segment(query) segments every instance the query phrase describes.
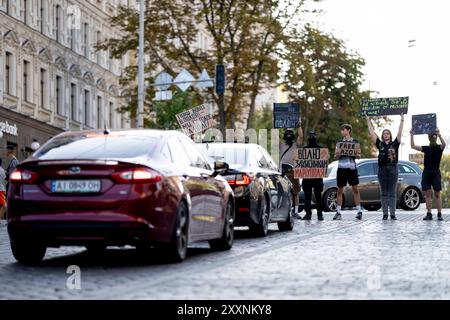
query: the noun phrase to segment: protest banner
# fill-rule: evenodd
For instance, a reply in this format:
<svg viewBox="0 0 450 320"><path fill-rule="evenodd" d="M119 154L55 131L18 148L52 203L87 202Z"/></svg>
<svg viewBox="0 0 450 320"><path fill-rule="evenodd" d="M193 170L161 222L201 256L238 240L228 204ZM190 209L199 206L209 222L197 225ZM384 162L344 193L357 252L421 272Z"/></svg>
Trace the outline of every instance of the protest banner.
<svg viewBox="0 0 450 320"><path fill-rule="evenodd" d="M273 120L275 130L276 129L285 128L285 129L290 128L298 128L300 125L300 106L295 103L274 103Z"/></svg>
<svg viewBox="0 0 450 320"><path fill-rule="evenodd" d="M416 153L414 154L409 154L409 161L413 162L419 165L420 165L424 164L424 154L422 153Z"/></svg>
<svg viewBox="0 0 450 320"><path fill-rule="evenodd" d="M360 144L355 142L346 142L342 141L337 143L335 152L341 156L344 156L357 157L361 156L361 151Z"/></svg>
<svg viewBox="0 0 450 320"><path fill-rule="evenodd" d="M180 126L185 134L190 136L193 134L202 132L208 129L217 125L217 122L214 120L213 115L210 110L211 108L206 104L204 104L191 109L180 113L175 116Z"/></svg>
<svg viewBox="0 0 450 320"><path fill-rule="evenodd" d="M393 115L408 114L408 109L409 97L396 97L392 98L388 98L366 99L361 99L361 116L372 116L374 117L379 116Z"/></svg>
<svg viewBox="0 0 450 320"><path fill-rule="evenodd" d="M325 178L327 175L329 155L329 150L326 148L298 148L298 153L294 153L293 160L297 161L296 162L296 166L294 168L294 178L299 179L312 179Z"/></svg>
<svg viewBox="0 0 450 320"><path fill-rule="evenodd" d="M429 114L413 115L412 118L412 131L414 135L436 133L437 129L437 119L436 114L432 113L434 114Z"/></svg>

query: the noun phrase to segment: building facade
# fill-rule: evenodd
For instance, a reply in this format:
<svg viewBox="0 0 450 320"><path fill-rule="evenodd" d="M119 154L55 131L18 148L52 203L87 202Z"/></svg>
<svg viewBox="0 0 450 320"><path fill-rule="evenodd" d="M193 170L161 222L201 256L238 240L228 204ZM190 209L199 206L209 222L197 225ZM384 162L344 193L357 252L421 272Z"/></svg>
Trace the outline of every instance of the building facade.
<svg viewBox="0 0 450 320"><path fill-rule="evenodd" d="M129 64L129 56L124 56L121 60L110 59L108 51L96 51L96 45L103 39L121 35L109 25L109 18L114 15L119 4L128 5L128 0L0 0L0 106L10 112L0 112L0 124L8 121L13 124L23 116L25 124L19 132L25 138L19 139L0 127L4 134L0 142L2 149L8 144L17 145L18 151L30 148L17 143L28 143L38 137L44 140L47 133L100 128L129 128L131 124L128 115L116 111L124 102L120 97L119 77L123 68ZM45 134L37 134L33 128L45 128ZM13 114L18 116L13 119L3 118ZM25 153L18 152L19 158L24 158ZM46 141L37 141L42 144Z"/></svg>

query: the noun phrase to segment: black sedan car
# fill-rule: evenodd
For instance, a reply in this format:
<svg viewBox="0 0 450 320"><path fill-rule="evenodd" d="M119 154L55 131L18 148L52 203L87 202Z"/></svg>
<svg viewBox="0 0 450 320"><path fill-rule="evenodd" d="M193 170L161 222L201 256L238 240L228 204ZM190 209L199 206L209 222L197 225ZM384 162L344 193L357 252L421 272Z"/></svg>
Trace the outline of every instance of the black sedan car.
<svg viewBox="0 0 450 320"><path fill-rule="evenodd" d="M267 236L269 223L276 222L280 231L290 231L294 228L293 207L294 209L292 185L288 178L281 174L273 159L264 148L256 144L240 143L202 143L201 146L212 161L223 161L229 165L229 170L222 174L234 191L236 216L235 226L248 226L251 232L259 236Z"/></svg>

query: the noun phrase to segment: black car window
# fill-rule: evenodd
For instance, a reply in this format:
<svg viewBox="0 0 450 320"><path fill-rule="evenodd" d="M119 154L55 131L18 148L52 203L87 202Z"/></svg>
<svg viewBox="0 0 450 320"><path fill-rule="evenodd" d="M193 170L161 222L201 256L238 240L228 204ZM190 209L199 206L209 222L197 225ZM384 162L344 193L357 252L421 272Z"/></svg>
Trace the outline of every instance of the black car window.
<svg viewBox="0 0 450 320"><path fill-rule="evenodd" d="M191 161L189 157L187 155L181 143L177 138L173 137L171 137L168 143L171 153L173 156L173 162L176 164L184 166L191 166Z"/></svg>
<svg viewBox="0 0 450 320"><path fill-rule="evenodd" d="M107 135L96 133L88 133L80 135L68 135L57 137L51 140L33 155L42 160L84 159L119 159L134 158L149 155L152 151L159 143L159 137L111 133Z"/></svg>
<svg viewBox="0 0 450 320"><path fill-rule="evenodd" d="M211 143L204 146L205 152L208 156L216 161L224 161L230 165L245 165L248 161L247 157L248 151L246 146L237 145L233 144L234 145L229 145L225 143Z"/></svg>
<svg viewBox="0 0 450 320"><path fill-rule="evenodd" d="M402 174L416 174L416 171L411 167L410 166L401 164L400 166L399 164L399 173Z"/></svg>
<svg viewBox="0 0 450 320"><path fill-rule="evenodd" d="M190 160L190 165L194 167L200 168L202 169L211 170L211 168L203 154L198 148L196 144L192 141L187 138L182 137L184 138L180 138L180 141L186 153Z"/></svg>
<svg viewBox="0 0 450 320"><path fill-rule="evenodd" d="M372 163L364 163L358 167L358 172L359 176L371 176L375 175L375 171L374 164Z"/></svg>

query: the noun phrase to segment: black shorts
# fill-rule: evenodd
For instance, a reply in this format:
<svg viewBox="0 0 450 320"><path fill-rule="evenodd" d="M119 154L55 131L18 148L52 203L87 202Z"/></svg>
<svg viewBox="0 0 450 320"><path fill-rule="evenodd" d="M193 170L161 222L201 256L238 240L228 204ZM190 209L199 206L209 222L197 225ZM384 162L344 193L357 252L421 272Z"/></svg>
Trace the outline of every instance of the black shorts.
<svg viewBox="0 0 450 320"><path fill-rule="evenodd" d="M441 176L441 172L439 171L429 171L425 170L424 172L423 170L421 185L422 183L422 190L425 191L433 189L435 191L440 192L442 189Z"/></svg>
<svg viewBox="0 0 450 320"><path fill-rule="evenodd" d="M337 186L340 188L347 186L348 183L350 186L354 186L359 184L359 179L358 172L355 168L355 170L349 169L344 169L338 168L337 173Z"/></svg>

